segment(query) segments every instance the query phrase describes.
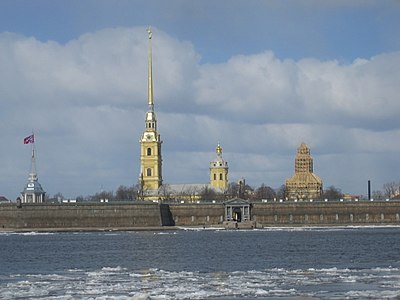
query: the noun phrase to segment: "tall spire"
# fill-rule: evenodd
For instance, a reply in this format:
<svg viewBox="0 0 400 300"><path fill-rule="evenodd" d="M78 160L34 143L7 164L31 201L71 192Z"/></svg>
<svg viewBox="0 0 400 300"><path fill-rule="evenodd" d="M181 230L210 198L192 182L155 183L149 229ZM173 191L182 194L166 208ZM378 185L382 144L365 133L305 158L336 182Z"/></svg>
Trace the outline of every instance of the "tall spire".
<svg viewBox="0 0 400 300"><path fill-rule="evenodd" d="M146 114L146 131L150 131L155 132L157 131L157 126L156 115L154 111L153 89L152 67L152 33L151 28L147 28L149 44L148 55L148 110Z"/></svg>
<svg viewBox="0 0 400 300"><path fill-rule="evenodd" d="M154 108L153 97L153 89L152 70L152 34L151 27L147 28L149 42L148 43L148 99L149 111L152 112L153 112Z"/></svg>
<svg viewBox="0 0 400 300"><path fill-rule="evenodd" d="M140 175L139 182L142 190L153 191L155 199L158 199L158 190L162 183L162 169L161 146L162 142L160 136L157 131L157 123L156 114L154 110L153 88L152 67L152 32L150 27L147 28L148 38L148 111L146 112L145 125L145 129L140 139L141 151L140 162L141 160ZM141 198L146 197L142 193Z"/></svg>
<svg viewBox="0 0 400 300"><path fill-rule="evenodd" d="M33 142L32 145L32 149L31 166L31 172L29 174L29 181L33 182L36 181L37 181L36 164L35 153L35 147Z"/></svg>

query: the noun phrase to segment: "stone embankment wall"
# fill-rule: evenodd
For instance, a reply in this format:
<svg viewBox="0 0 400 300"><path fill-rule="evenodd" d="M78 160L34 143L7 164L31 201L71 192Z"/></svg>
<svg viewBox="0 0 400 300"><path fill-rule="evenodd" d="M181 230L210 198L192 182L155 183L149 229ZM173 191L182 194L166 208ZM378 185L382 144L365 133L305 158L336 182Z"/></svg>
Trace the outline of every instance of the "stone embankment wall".
<svg viewBox="0 0 400 300"><path fill-rule="evenodd" d="M308 202L296 203L292 202L276 203L254 203L252 209L252 220L267 226L292 225L348 225L400 224L400 202L374 202L360 201L358 202Z"/></svg>
<svg viewBox="0 0 400 300"><path fill-rule="evenodd" d="M114 228L123 229L145 227L174 226L221 226L224 221L224 204L220 203L184 204L130 203L71 203L67 204L23 204L19 209L16 204L0 204L0 228L6 229L84 229L97 228L101 229ZM251 219L257 223L257 227L264 226L301 226L312 225L316 226L343 225L372 225L395 224L400 225L400 202L363 202L305 202L297 203L291 202L255 203L251 204Z"/></svg>
<svg viewBox="0 0 400 300"><path fill-rule="evenodd" d="M400 202L366 202L360 201L358 202L288 202L253 203L251 207L251 220L257 222L257 227L264 226L284 226L291 225L295 226L310 225L369 225L396 224L400 225ZM176 226L198 226L219 225L223 223L224 219L224 204L175 204L177 205L168 205Z"/></svg>
<svg viewBox="0 0 400 300"><path fill-rule="evenodd" d="M202 204L170 204L169 208L175 224L177 226L206 226L222 224L224 220L224 204L220 203L210 204Z"/></svg>
<svg viewBox="0 0 400 300"><path fill-rule="evenodd" d="M143 227L162 226L162 217L167 206L151 203L147 204L115 203L117 204L106 203L102 204L94 203L76 203L72 204L24 204L19 208L14 204L4 204L0 205L0 228L21 229L28 228L52 228L56 229L63 228L114 228Z"/></svg>

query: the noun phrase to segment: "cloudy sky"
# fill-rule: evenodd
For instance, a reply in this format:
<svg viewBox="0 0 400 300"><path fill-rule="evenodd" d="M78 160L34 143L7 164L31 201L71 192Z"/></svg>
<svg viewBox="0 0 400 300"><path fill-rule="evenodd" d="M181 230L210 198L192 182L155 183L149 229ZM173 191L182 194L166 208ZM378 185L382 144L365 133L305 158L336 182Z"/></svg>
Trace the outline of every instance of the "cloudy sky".
<svg viewBox="0 0 400 300"><path fill-rule="evenodd" d="M147 108L147 25L153 27L153 65L155 108L158 119L158 128L163 140L163 178L165 183L208 183L208 163L215 158L215 146L221 142L224 157L229 163L230 182L244 177L249 185L256 187L263 183L277 189L294 173L294 157L301 142L309 144L314 161L314 172L323 179L325 187L333 185L348 194L367 194L367 180L372 180L372 190L381 190L384 183L400 180L400 1L328 1L306 0L293 1L235 0L172 1L40 0L35 1L1 0L0 6L0 194L14 201L26 183L30 167L30 147L22 143L23 138L35 131L39 182L50 195L60 192L67 197L93 194L102 190L116 190L118 186L136 184L139 174L139 138L144 129L144 119Z"/></svg>

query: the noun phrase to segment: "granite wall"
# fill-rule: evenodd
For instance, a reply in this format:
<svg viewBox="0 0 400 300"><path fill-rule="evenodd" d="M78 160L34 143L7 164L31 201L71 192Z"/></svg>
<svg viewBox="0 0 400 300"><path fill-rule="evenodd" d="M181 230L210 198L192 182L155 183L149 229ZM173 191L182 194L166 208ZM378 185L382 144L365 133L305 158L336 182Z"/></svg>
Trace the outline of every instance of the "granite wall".
<svg viewBox="0 0 400 300"><path fill-rule="evenodd" d="M110 203L70 203L66 204L22 204L19 209L15 204L0 205L0 227L5 229L42 228L119 228L138 227L163 226L161 215L166 206L151 203L147 204L117 203L114 204Z"/></svg>
<svg viewBox="0 0 400 300"><path fill-rule="evenodd" d="M97 228L101 229L114 228L124 229L141 227L178 226L221 226L224 221L224 204L220 203L185 204L130 203L129 203L109 203L79 203L57 204L22 204L20 208L15 204L0 204L0 229L41 229L45 228L52 229L84 229ZM257 227L264 226L294 226L313 225L317 226L334 225L371 225L394 224L400 225L400 202L389 201L379 202L303 202L297 203L291 202L251 203L251 219L257 223Z"/></svg>
<svg viewBox="0 0 400 300"><path fill-rule="evenodd" d="M276 203L255 203L252 207L252 220L265 226L294 225L348 225L384 224L400 224L400 202L380 202L360 201L358 202L306 202L296 203L292 202Z"/></svg>

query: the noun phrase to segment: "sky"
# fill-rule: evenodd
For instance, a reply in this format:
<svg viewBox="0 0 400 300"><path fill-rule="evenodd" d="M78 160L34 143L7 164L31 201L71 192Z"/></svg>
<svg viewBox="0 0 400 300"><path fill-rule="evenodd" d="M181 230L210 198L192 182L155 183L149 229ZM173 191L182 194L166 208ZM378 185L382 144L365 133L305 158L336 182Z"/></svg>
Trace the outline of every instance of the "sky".
<svg viewBox="0 0 400 300"><path fill-rule="evenodd" d="M324 187L333 186L353 195L367 195L367 181L371 180L372 190L382 190L383 184L400 180L400 97L400 1L353 1L217 0L189 1L123 0L117 1L95 0L1 0L0 6L0 194L14 201L26 184L30 169L31 147L22 143L23 138L35 132L38 180L49 195L61 193L68 198L91 195L103 190L114 191L121 185L130 186L137 183L140 169L139 139L144 129L144 119L147 108L147 26L153 29L153 68L155 109L162 141L163 179L166 184L189 183L209 183L209 162L215 158L215 148L219 142L223 149L223 156L229 165L229 180L234 183L243 177L251 187L258 187L263 183L277 189L294 173L294 159L299 145L303 142L309 146L314 160L314 172L323 179Z"/></svg>

